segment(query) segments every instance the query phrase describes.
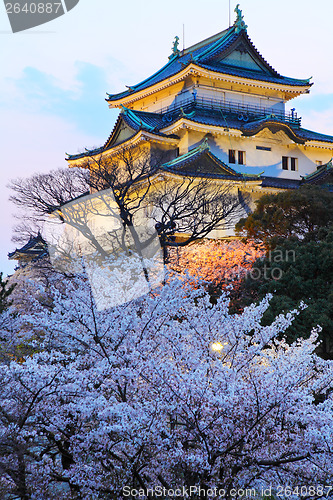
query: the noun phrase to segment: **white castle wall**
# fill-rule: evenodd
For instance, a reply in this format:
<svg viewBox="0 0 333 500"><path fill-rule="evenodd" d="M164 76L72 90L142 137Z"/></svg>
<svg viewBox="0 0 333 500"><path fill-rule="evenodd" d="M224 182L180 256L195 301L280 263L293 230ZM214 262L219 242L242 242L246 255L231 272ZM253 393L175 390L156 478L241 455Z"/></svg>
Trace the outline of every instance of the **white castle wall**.
<svg viewBox="0 0 333 500"><path fill-rule="evenodd" d="M200 132L190 130L185 133L183 132L179 147L181 155L197 146L207 137L211 151L220 159L227 164L229 164L229 149L245 151L246 155L246 165L230 164L231 167L240 172L250 174L257 174L264 171L264 175L292 179L298 179L315 171L317 167L316 161L320 161L324 164L332 158L333 150L317 148L295 144L282 132L274 134L267 130L263 131L256 137L242 137L231 134L217 135L207 134ZM298 171L282 170L282 156L293 157L298 159ZM263 147L270 147L271 151L258 150L256 146Z"/></svg>
<svg viewBox="0 0 333 500"><path fill-rule="evenodd" d="M261 111L281 113L285 113L285 104L281 99L257 94L249 94L244 92L232 91L203 84L187 86L184 81L169 89L166 89L157 96L150 96L143 100L138 102L138 104L133 104L133 108L145 111L154 112L158 112L165 111L167 107L180 106L194 100L194 91L198 102L202 99L214 102L220 102L222 106L229 103L246 107L254 107Z"/></svg>

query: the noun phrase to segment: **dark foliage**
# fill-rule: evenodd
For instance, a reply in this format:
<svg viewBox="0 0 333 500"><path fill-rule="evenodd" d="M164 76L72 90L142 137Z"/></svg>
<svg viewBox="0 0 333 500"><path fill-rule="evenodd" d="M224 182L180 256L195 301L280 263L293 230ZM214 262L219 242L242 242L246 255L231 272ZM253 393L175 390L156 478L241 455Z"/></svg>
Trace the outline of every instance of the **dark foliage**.
<svg viewBox="0 0 333 500"><path fill-rule="evenodd" d="M319 187L306 186L296 190L285 191L274 195L265 195L258 200L256 210L246 218L240 220L236 227L238 234L247 238L258 239L264 242L270 247L274 247L280 238L297 237L295 238L302 239L310 233L315 233L322 227L327 227L333 224L333 193Z"/></svg>
<svg viewBox="0 0 333 500"><path fill-rule="evenodd" d="M268 252L265 258L257 261L242 284L242 294L237 306L249 305L251 302L259 300L268 293L274 294L269 308L264 315L263 320L264 324L270 324L277 315L299 306L302 300L308 307L301 312L286 332L288 341L293 341L300 337L307 338L313 328L319 325L322 329L320 335L322 356L333 359L333 232L321 231L323 239L300 241L296 238L290 238L279 244L275 249Z"/></svg>
<svg viewBox="0 0 333 500"><path fill-rule="evenodd" d="M241 293L239 299L233 304L236 311L259 300L268 293L274 294L271 304L263 318L264 324L270 324L277 314L288 311L298 306L303 301L307 306L299 315L285 333L289 342L301 337L308 337L312 329L319 325L322 329L320 336L322 343L320 350L324 357L333 359L333 194L319 187L304 187L299 190L264 196L258 201L256 210L248 217L240 221L237 226L238 233L264 242L267 248L267 257L255 262L251 271L241 285Z"/></svg>

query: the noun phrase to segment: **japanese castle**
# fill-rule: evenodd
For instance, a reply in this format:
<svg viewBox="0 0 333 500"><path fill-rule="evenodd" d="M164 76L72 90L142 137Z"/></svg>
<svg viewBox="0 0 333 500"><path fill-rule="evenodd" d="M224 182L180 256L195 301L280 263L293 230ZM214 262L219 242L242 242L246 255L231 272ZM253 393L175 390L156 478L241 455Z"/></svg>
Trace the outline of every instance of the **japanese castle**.
<svg viewBox="0 0 333 500"><path fill-rule="evenodd" d="M333 137L302 128L301 121L294 108L286 112L286 104L297 96L308 93L312 85L309 79L295 79L281 75L264 59L249 38L241 10L238 5L235 10L237 16L234 25L223 31L184 50L179 50L179 40L177 36L167 63L152 76L118 94L108 94L107 100L109 107L121 110L112 132L103 147L80 154L67 156L68 166L82 166L89 157L115 157L121 150L144 146L152 149L157 148L167 153L167 160L161 168L166 172L198 176L207 176L231 180L241 189L253 194L253 199L265 193L283 189L295 189L307 182L332 186L333 180L332 156L333 152Z"/></svg>
<svg viewBox="0 0 333 500"><path fill-rule="evenodd" d="M69 166L87 166L100 158L113 159L127 149L143 147L152 151L161 150L168 159L159 169L166 175L216 179L216 183L231 182L240 196L246 193L252 202L263 194L289 189L296 189L305 184L318 184L333 190L333 137L302 128L301 121L293 107L289 113L285 107L287 102L302 94L309 93L312 84L309 79L301 80L283 76L273 69L254 46L249 37L242 13L237 5L235 11L237 16L234 25L225 30L182 51L178 49L179 41L177 36L167 63L157 72L140 83L119 94L108 94L107 102L110 108L119 108L120 112L112 132L102 147L75 155L68 155ZM21 248L9 254L9 258L17 260L22 265L47 253L45 241L38 235ZM224 237L226 232L212 231L210 237ZM245 215L251 207L244 207Z"/></svg>

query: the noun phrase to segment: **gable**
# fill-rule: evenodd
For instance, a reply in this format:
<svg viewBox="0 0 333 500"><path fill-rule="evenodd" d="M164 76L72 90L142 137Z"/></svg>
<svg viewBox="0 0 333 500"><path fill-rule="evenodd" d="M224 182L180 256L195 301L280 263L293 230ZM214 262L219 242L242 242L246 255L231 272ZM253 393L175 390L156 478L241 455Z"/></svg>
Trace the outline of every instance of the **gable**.
<svg viewBox="0 0 333 500"><path fill-rule="evenodd" d="M243 47L240 46L234 50L228 55L216 62L219 62L230 66L245 69L257 71L267 74L267 72L259 62L256 57Z"/></svg>
<svg viewBox="0 0 333 500"><path fill-rule="evenodd" d="M265 127L265 128L260 131L256 134L256 138L268 143L290 144L294 143L293 142L287 135L284 131L280 130L274 130L276 131L270 130L271 129Z"/></svg>
<svg viewBox="0 0 333 500"><path fill-rule="evenodd" d="M225 65L231 68L242 70L254 71L265 76L280 77L279 73L272 67L268 63L257 50L248 36L246 31L242 30L229 44L222 45L219 50L215 50L214 53L204 55L203 59L205 59L211 63L216 67L220 65Z"/></svg>
<svg viewBox="0 0 333 500"><path fill-rule="evenodd" d="M231 175L227 170L222 168L209 154L205 153L191 160L192 161L180 166L178 169L179 172L188 173L193 173L201 175L209 174L218 175Z"/></svg>
<svg viewBox="0 0 333 500"><path fill-rule="evenodd" d="M277 120L271 119L267 119L256 122L251 122L247 124L242 127L242 131L244 136L255 136L260 139L264 139L268 141L276 142L286 144L293 142L299 144L305 144L306 140L299 136L296 130L291 127L286 123Z"/></svg>
<svg viewBox="0 0 333 500"><path fill-rule="evenodd" d="M131 137L136 131L123 122L120 126L119 129L113 138L112 143L112 145L116 145L125 141Z"/></svg>
<svg viewBox="0 0 333 500"><path fill-rule="evenodd" d="M180 174L194 176L215 176L219 177L223 176L239 178L241 176L230 167L220 160L212 153L209 150L209 146L205 140L201 145L187 153L174 159L164 165L164 168Z"/></svg>

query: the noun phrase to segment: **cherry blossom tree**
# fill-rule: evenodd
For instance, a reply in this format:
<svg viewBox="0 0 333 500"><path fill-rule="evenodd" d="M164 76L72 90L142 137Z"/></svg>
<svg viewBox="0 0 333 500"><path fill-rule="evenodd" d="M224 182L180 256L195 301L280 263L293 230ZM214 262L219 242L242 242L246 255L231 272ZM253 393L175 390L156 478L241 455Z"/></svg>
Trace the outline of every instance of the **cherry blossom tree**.
<svg viewBox="0 0 333 500"><path fill-rule="evenodd" d="M246 242L238 240L213 240L205 239L199 242L195 242L187 247L172 249L170 253L170 259L169 266L170 270L178 274L193 276L195 281L199 279L207 283L207 288L213 298L220 295L221 291L232 288L230 294L231 304L240 297L242 280L251 272L253 265L257 259L263 258L266 252L263 244L257 243L250 240Z"/></svg>
<svg viewBox="0 0 333 500"><path fill-rule="evenodd" d="M62 277L61 283L49 283L47 293L52 306L38 307L21 320L30 325L30 346L36 351L22 360L1 365L0 432L0 492L2 498L39 499L118 499L134 489L146 496L154 487L168 496L167 490L180 488L183 496L199 497L199 488L208 493L217 488L215 497L234 498L232 489L251 488L259 495L262 489L281 485L291 487L321 485L329 497L332 481L333 419L332 404L333 364L314 355L316 331L306 340L301 339L291 345L279 339L298 312L277 317L273 324L263 327L260 321L269 303L269 297L238 315L228 314L228 298L223 294L213 306L200 282L193 288L186 279L170 279L164 286L133 301L108 309L98 310L86 275L74 277ZM321 498L321 490L316 490L311 498Z"/></svg>
<svg viewBox="0 0 333 500"><path fill-rule="evenodd" d="M13 291L14 287L15 286L8 286L8 281L7 279L3 279L3 274L4 273L0 272L0 313L1 313L10 305L10 301L9 297Z"/></svg>

